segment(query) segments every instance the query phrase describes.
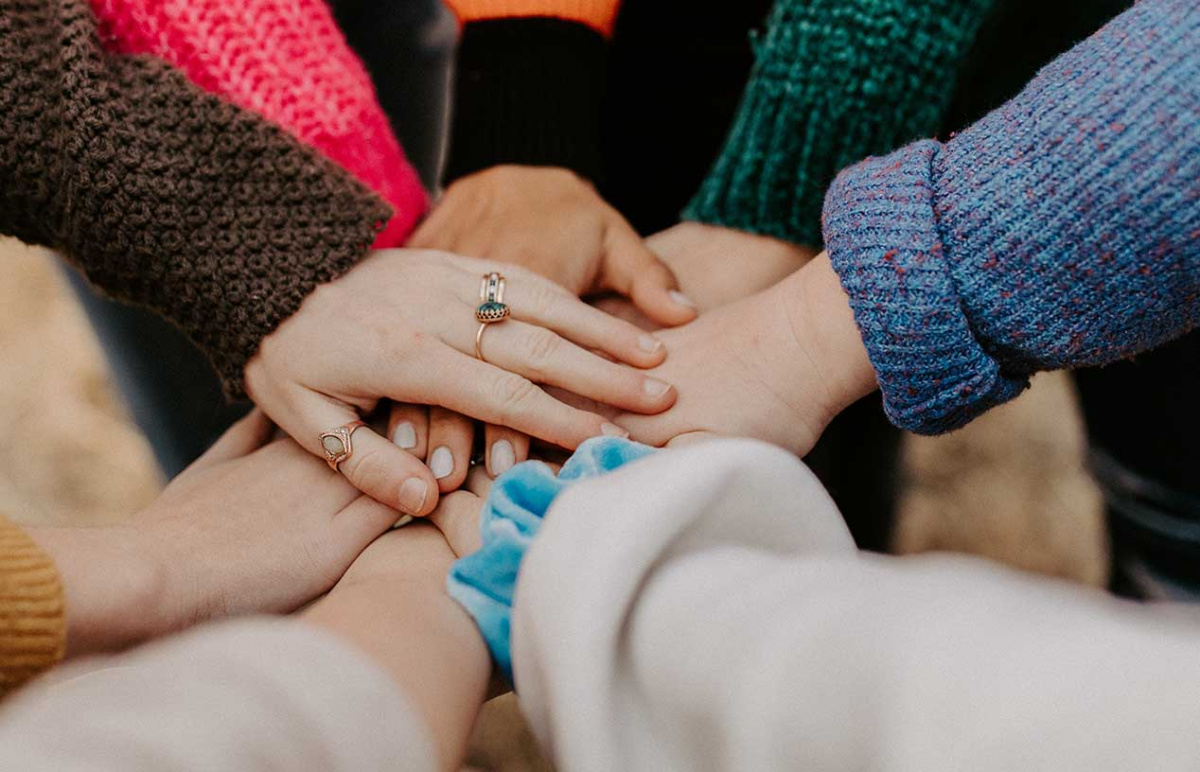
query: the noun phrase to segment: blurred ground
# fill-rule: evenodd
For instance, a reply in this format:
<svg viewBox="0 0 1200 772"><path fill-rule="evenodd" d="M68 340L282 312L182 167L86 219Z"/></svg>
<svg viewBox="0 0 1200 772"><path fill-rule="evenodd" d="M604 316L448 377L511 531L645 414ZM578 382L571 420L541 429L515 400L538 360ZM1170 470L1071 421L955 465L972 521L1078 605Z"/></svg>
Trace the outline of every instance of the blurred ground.
<svg viewBox="0 0 1200 772"><path fill-rule="evenodd" d="M61 279L56 263L44 253L0 240L0 438L0 513L26 523L100 523L118 520L148 503L160 484L149 449L126 415L111 385L91 331ZM963 431L937 439L911 438L906 449L906 483L897 538L899 551L955 550L980 554L1030 570L1099 585L1105 579L1104 544L1097 496L1081 467L1082 433L1068 378L1054 375L1036 378L1033 389L1017 401L982 418ZM502 770L544 769L516 720L512 699L491 704L477 734L472 763Z"/></svg>

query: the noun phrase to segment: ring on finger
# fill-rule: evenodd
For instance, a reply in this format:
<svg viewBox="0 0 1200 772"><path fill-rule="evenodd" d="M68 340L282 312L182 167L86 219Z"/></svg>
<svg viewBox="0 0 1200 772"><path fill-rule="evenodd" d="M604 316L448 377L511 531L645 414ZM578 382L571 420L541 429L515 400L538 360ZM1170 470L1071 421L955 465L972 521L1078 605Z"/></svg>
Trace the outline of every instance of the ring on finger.
<svg viewBox="0 0 1200 772"><path fill-rule="evenodd" d="M488 325L504 321L510 317L510 309L503 301L506 279L496 271L482 276L480 288L480 304L477 308L475 314L477 320L480 324L475 337L475 354L477 359L484 361L481 348L483 334Z"/></svg>
<svg viewBox="0 0 1200 772"><path fill-rule="evenodd" d="M334 471L340 472L339 464L350 458L353 453L352 435L356 429L366 425L363 421L357 420L320 434L318 438L327 463Z"/></svg>

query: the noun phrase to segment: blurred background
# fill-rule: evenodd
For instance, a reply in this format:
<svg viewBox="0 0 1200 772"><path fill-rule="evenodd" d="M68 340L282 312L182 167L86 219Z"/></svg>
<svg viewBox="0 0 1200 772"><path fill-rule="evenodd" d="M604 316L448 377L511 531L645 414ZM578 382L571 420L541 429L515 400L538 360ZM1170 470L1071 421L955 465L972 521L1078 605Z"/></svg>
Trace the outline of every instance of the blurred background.
<svg viewBox="0 0 1200 772"><path fill-rule="evenodd" d="M118 521L148 504L163 483L148 444L131 420L113 384L92 330L68 287L57 258L47 252L0 239L0 438L0 513L27 524L96 524ZM1031 390L1011 404L993 411L957 433L937 438L906 437L899 522L893 547L901 553L946 550L980 554L1025 569L1101 587L1106 580L1106 548L1098 494L1083 469L1083 431L1069 379L1060 374L1038 375ZM477 732L471 762L494 770L544 769L523 728L512 698L492 702Z"/></svg>

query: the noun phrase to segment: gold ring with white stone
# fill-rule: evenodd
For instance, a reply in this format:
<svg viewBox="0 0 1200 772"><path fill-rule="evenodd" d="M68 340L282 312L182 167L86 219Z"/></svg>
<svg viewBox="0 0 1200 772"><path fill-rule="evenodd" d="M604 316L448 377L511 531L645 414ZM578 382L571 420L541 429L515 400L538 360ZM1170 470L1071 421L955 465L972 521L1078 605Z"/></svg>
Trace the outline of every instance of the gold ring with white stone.
<svg viewBox="0 0 1200 772"><path fill-rule="evenodd" d="M326 460L331 469L339 471L338 465L353 454L352 435L355 430L366 425L364 421L358 420L319 434L319 441Z"/></svg>

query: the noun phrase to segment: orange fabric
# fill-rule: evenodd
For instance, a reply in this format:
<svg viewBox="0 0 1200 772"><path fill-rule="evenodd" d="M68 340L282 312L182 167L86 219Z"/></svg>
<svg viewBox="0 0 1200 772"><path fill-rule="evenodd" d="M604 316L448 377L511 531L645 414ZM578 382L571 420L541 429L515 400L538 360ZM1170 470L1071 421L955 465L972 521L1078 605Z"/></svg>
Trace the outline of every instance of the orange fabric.
<svg viewBox="0 0 1200 772"><path fill-rule="evenodd" d="M0 516L0 697L60 661L64 655L66 638L65 601L60 579L52 560L18 527Z"/></svg>
<svg viewBox="0 0 1200 772"><path fill-rule="evenodd" d="M621 0L444 0L446 6L455 13L461 23L492 19L511 18L550 17L583 23L607 36L611 35Z"/></svg>

